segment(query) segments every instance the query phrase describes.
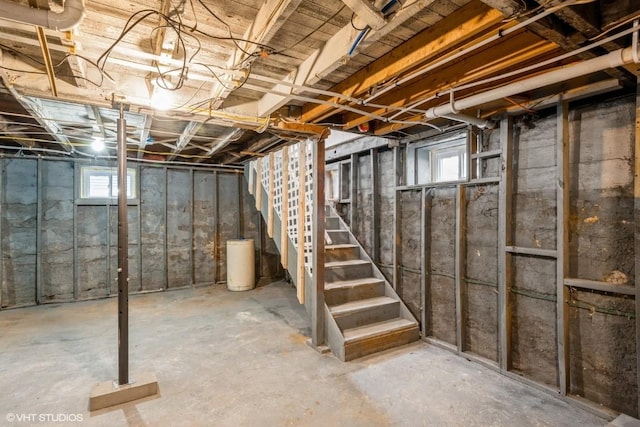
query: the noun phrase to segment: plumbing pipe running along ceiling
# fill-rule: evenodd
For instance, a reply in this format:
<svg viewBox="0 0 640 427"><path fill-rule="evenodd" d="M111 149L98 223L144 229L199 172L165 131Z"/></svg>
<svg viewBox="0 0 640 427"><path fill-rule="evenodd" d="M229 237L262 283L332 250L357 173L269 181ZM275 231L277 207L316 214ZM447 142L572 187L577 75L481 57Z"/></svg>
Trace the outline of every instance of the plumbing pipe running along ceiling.
<svg viewBox="0 0 640 427"><path fill-rule="evenodd" d="M115 152L117 107L126 108L128 157L152 161L233 165L284 143L326 134L325 126L350 131L368 128L367 133L392 138L401 138L466 120L480 127L490 126L490 117L501 113L542 108L562 92L564 100L634 86L639 67L628 48L624 61L588 68L568 78L557 70L555 79L539 78L558 69L565 70L632 45L633 21L640 16L635 0L608 1L604 0L352 0L192 0L133 0L117 6L103 0L0 0L0 107L0 146L3 151L85 157L113 156ZM95 134L103 135L108 150L99 154L89 147ZM170 98L164 106L159 103L162 96Z"/></svg>

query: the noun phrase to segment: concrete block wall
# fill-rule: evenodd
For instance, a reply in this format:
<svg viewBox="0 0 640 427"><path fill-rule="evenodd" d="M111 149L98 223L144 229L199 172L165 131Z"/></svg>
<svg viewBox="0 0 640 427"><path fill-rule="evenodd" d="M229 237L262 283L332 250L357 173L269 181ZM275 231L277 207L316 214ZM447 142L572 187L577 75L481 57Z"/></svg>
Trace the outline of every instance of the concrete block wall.
<svg viewBox="0 0 640 427"><path fill-rule="evenodd" d="M355 153L357 182L353 232L366 249L378 253L375 261L421 324L425 339L505 371L504 353L509 358L507 372L552 390L559 390L558 310L557 260L553 257L501 252L500 217L501 183L405 187L401 177L404 147L375 149L377 176L372 176L372 149ZM634 176L636 117L636 100L634 95L623 95L616 98L588 100L569 105L570 188L569 237L569 277L634 286L636 254L634 208ZM584 398L595 406L638 416L638 392L635 297L571 287L566 307L568 311L569 373L568 395ZM512 173L513 181L511 212L512 233L507 240L516 247L555 251L557 247L557 142L558 122L555 107L538 113L533 122L520 115L514 118ZM483 161L482 176L501 178L501 158ZM485 132L483 151L501 149L500 129ZM511 281L501 288L501 260L510 259ZM509 310L504 325L500 320L500 289L504 289ZM463 216L462 254L457 253L457 218ZM458 191L463 191L464 206L457 206ZM456 263L462 260L461 277L456 279ZM506 340L501 338L501 330L510 331Z"/></svg>
<svg viewBox="0 0 640 427"><path fill-rule="evenodd" d="M0 252L0 308L11 308L51 302L59 302L106 297L117 294L117 205L80 200L77 193L80 166L88 162L46 158L6 157L0 159ZM128 212L129 232L129 286L132 293L210 284L226 280L226 240L242 237L255 239L256 280L264 283L283 276L275 244L264 233L261 217L250 202L243 176L235 172L200 168L165 167L144 164L128 166L138 168L138 198L130 201Z"/></svg>

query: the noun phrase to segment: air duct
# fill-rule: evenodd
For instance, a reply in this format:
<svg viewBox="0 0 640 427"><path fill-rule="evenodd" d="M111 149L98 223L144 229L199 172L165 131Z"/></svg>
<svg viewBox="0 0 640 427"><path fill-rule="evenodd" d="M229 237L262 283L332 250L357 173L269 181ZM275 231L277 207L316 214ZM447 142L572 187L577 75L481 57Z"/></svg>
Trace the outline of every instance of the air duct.
<svg viewBox="0 0 640 427"><path fill-rule="evenodd" d="M69 30L79 24L83 18L85 13L84 0L65 0L63 12L58 13L48 10L32 8L28 6L9 2L9 1L2 0L0 3L0 18L6 19L58 31L64 31Z"/></svg>
<svg viewBox="0 0 640 427"><path fill-rule="evenodd" d="M634 61L634 51L638 46L632 46L624 49L620 49L602 56L571 65L566 66L526 79L518 81L475 95L449 102L449 103L428 109L424 116L428 119L433 119L439 117L450 116L460 111L517 94L582 76L631 63Z"/></svg>

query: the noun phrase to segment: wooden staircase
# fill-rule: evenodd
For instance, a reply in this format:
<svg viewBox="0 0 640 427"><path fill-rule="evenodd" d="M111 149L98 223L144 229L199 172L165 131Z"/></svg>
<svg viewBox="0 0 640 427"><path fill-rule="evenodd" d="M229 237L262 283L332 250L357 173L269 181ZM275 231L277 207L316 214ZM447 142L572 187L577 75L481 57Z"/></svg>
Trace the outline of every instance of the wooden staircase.
<svg viewBox="0 0 640 427"><path fill-rule="evenodd" d="M255 197L256 206L267 223L267 231L281 253L281 263L289 272L293 283L296 287L299 301L304 304L311 321L313 344L320 345L327 343L338 359L346 361L412 342L419 338L418 323L332 207L326 205L324 228L313 224L314 209L312 203L316 200L313 185L309 186L314 172L309 152L314 143L307 141L288 146L263 158L254 159L244 167L249 191ZM324 243L324 257L316 257L313 252L314 242ZM320 262L324 258L324 268L314 275L314 262ZM316 281L324 276L324 287Z"/></svg>
<svg viewBox="0 0 640 427"><path fill-rule="evenodd" d="M347 361L419 340L419 330L418 323L354 237L344 222L339 218L331 207L327 206L325 217L325 278L326 328L329 347L340 360Z"/></svg>

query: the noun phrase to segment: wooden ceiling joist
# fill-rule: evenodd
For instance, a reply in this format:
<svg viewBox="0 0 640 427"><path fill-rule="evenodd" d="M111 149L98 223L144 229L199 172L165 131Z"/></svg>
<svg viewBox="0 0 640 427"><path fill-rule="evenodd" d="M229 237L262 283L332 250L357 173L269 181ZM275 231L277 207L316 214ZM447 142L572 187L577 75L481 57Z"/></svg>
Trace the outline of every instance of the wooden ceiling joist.
<svg viewBox="0 0 640 427"><path fill-rule="evenodd" d="M283 80L289 83L302 86L313 85L341 66L349 62L348 52L359 32L349 24L342 28L321 46L312 53L293 71ZM359 44L359 49L365 49L368 45L375 43L434 2L436 0L409 0L402 2L402 6L388 22L378 31L374 30L370 31L365 39ZM289 102L290 98L283 95L266 94L259 100L258 115L265 116L276 111ZM292 87L286 87L286 92L293 93Z"/></svg>
<svg viewBox="0 0 640 427"><path fill-rule="evenodd" d="M412 83L397 89L380 98L380 102L386 105L402 107L423 99L428 99L439 93L444 93L458 86L499 74L519 67L522 63L554 53L558 53L557 46L529 32L522 32L511 35L500 43L486 48L463 60L453 62L445 67L431 71ZM347 130L369 121L369 117L346 112L343 116L344 129ZM384 116L391 116L395 110L368 108L367 111L373 114ZM408 121L421 120L415 116ZM424 110L424 105L419 107Z"/></svg>
<svg viewBox="0 0 640 427"><path fill-rule="evenodd" d="M489 7L477 0L473 0L465 6L453 13L446 19L425 30L390 52L354 74L335 86L331 90L350 97L357 97L394 78L429 61L457 47L489 30L497 28L504 18L500 12ZM326 118L332 112L332 107L325 105L310 105L304 109L301 120L307 122L312 122ZM325 97L324 99L336 103L343 103L342 99Z"/></svg>

